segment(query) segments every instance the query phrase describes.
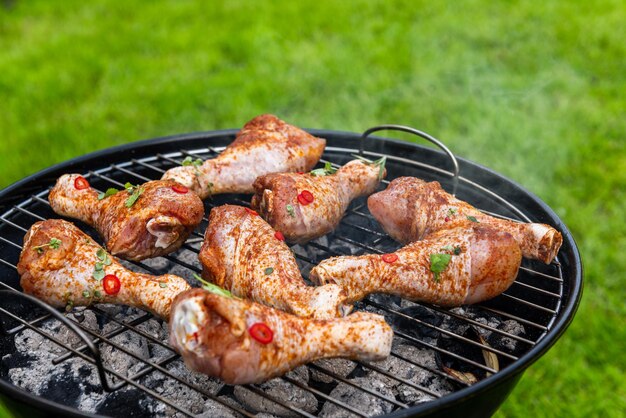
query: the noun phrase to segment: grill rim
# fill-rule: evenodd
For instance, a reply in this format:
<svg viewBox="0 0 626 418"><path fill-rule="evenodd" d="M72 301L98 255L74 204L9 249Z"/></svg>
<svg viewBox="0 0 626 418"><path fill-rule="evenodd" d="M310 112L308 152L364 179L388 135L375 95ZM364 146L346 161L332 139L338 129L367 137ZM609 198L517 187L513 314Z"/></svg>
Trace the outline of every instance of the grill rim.
<svg viewBox="0 0 626 418"><path fill-rule="evenodd" d="M569 274L565 278L569 287L560 300L561 305L550 327L534 346L506 368L472 385L428 402L384 415L390 417L423 416L445 411L508 384L513 383L508 392L512 389L522 373L550 349L567 329L574 317L582 297L583 285L583 266L578 247L569 229L550 207L537 196L513 180L491 169L480 164L455 155L461 166L460 180L466 179L472 181L462 175L464 167L473 167L502 184L506 183L514 187L541 208L549 218L553 226L560 230L563 236L563 248L571 248L567 253ZM0 211L4 212L7 206L12 205L11 201L22 197L14 192L32 182L46 182L46 177L61 171L66 172L74 168L80 170L82 164L115 154L128 153L125 162L134 158L134 151L171 143L196 140L197 141L228 137L234 138L239 129L221 129L223 130L199 131L141 140L99 150L64 161L30 175L0 190ZM45 408L46 410L76 416L100 417L100 415L79 411L30 393L17 386L0 379L0 390L6 395L13 396L25 403ZM354 132L320 129L304 129L313 135L346 144L355 141L356 151L362 135ZM409 148L430 152L443 153L423 146L414 142L376 136L370 136L368 140L374 139L391 144L397 151L403 148ZM452 176L451 172L443 169L448 175ZM366 146L366 151L373 151Z"/></svg>

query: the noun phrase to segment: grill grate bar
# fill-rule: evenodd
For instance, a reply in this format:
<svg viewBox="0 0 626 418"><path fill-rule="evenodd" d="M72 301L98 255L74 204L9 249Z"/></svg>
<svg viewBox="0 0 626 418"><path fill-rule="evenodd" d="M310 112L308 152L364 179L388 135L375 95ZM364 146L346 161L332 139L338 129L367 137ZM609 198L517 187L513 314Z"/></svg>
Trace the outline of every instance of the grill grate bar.
<svg viewBox="0 0 626 418"><path fill-rule="evenodd" d="M464 317L453 312L449 310L445 310L433 305L429 305L428 308L432 310L436 311L440 313L454 318L465 321L471 324L476 326L499 334L525 343L534 346L535 342L519 336L504 331L493 327L486 324L483 324L470 318Z"/></svg>
<svg viewBox="0 0 626 418"><path fill-rule="evenodd" d="M512 284L517 286L521 286L534 292L542 293L542 294L559 299L560 299L561 295L539 288L517 280Z"/></svg>
<svg viewBox="0 0 626 418"><path fill-rule="evenodd" d="M452 381L465 387L470 386L468 383L462 381L455 377L435 369L422 364L416 362L401 355L392 350L390 355L391 355L404 361L412 365L428 371L429 372Z"/></svg>
<svg viewBox="0 0 626 418"><path fill-rule="evenodd" d="M364 417L369 417L359 410L341 401L323 393L300 382L294 379L287 376L283 376L284 380L312 393L318 397L318 398L322 398L338 406L359 416Z"/></svg>
<svg viewBox="0 0 626 418"><path fill-rule="evenodd" d="M13 246L21 250L22 248L23 247L11 241L4 238L5 237L0 236L0 240Z"/></svg>
<svg viewBox="0 0 626 418"><path fill-rule="evenodd" d="M508 353L503 352L492 347L490 347L457 334L426 322L414 317L412 317L396 310L389 308L368 299L366 299L366 303L369 305L393 314L419 324L435 330L441 333L462 341L468 344L479 348L508 358L512 360L517 360L518 358Z"/></svg>
<svg viewBox="0 0 626 418"><path fill-rule="evenodd" d="M419 340L409 335L396 330L393 330L395 334L407 340L427 347L438 352L452 357L458 360L463 361L473 366L481 369L487 372L492 373L497 373L497 371L489 367L466 358L457 354L441 348L431 344L424 341Z"/></svg>
<svg viewBox="0 0 626 418"><path fill-rule="evenodd" d="M534 275L537 275L547 279L553 280L562 283L563 280L561 278L552 276L526 267L520 266L520 270L522 270ZM561 266L554 263L552 263L558 266Z"/></svg>
<svg viewBox="0 0 626 418"><path fill-rule="evenodd" d="M533 308L539 310L555 315L556 311L536 304L519 298L508 294L506 292L499 295L513 300L516 302L521 303L525 305Z"/></svg>
<svg viewBox="0 0 626 418"><path fill-rule="evenodd" d="M108 332L99 337L92 339L92 343L96 344L104 340L114 337L127 331L127 329L123 326L122 326ZM58 364L66 360L73 355L69 352L59 356L52 360L53 364ZM141 323L150 318L151 316L149 313L144 315L130 322L133 323ZM82 352L88 348L85 344L82 344L74 349Z"/></svg>
<svg viewBox="0 0 626 418"><path fill-rule="evenodd" d="M548 328L540 324L535 323L524 318L514 315L508 313L503 311L486 306L482 304L479 304L480 308L486 311L500 315L509 319L512 319L523 324L531 326L542 330L547 331Z"/></svg>
<svg viewBox="0 0 626 418"><path fill-rule="evenodd" d="M379 367L366 362L357 361L357 363L378 373L383 375L386 377L399 382L437 398L442 397L439 394L421 386L407 380L384 370ZM399 406L407 407L409 406L399 403Z"/></svg>

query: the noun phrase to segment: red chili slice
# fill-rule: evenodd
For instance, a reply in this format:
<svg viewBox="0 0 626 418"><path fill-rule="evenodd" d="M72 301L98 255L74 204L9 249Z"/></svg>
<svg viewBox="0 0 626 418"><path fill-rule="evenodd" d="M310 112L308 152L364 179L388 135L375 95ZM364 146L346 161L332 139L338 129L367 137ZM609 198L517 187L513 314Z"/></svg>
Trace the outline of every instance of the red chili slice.
<svg viewBox="0 0 626 418"><path fill-rule="evenodd" d="M254 216L258 216L259 214L254 210L246 207L245 210L250 214Z"/></svg>
<svg viewBox="0 0 626 418"><path fill-rule="evenodd" d="M75 179L74 184L75 189L80 190L86 189L90 187L90 185L88 181L83 177L81 176L79 176Z"/></svg>
<svg viewBox="0 0 626 418"><path fill-rule="evenodd" d="M297 197L298 202L302 205L305 206L309 204L309 202L300 194L298 194Z"/></svg>
<svg viewBox="0 0 626 418"><path fill-rule="evenodd" d="M388 254L383 254L382 256L382 260L387 263L392 263L398 260L398 256L394 253L390 253Z"/></svg>
<svg viewBox="0 0 626 418"><path fill-rule="evenodd" d="M254 324L250 327L248 331L253 338L260 343L264 344L268 344L272 342L273 338L273 331L264 323L260 322Z"/></svg>
<svg viewBox="0 0 626 418"><path fill-rule="evenodd" d="M314 201L314 197L312 193L311 192L307 190L304 190L300 193L305 200L310 203Z"/></svg>
<svg viewBox="0 0 626 418"><path fill-rule="evenodd" d="M103 277L103 288L106 294L110 295L114 295L119 292L121 287L121 283L118 277L114 275L110 274Z"/></svg>
<svg viewBox="0 0 626 418"><path fill-rule="evenodd" d="M285 238L282 232L278 231L276 231L274 235L276 239L280 241L284 241L285 239Z"/></svg>
<svg viewBox="0 0 626 418"><path fill-rule="evenodd" d="M171 187L171 189L175 192L180 194L184 194L188 193L189 189L183 185L180 185L178 184Z"/></svg>

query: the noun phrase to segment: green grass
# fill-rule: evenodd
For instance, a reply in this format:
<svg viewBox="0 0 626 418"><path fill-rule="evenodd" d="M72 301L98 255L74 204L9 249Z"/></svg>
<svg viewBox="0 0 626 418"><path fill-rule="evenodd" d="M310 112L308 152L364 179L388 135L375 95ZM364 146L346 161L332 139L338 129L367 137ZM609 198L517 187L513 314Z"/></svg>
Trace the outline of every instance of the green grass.
<svg viewBox="0 0 626 418"><path fill-rule="evenodd" d="M0 11L0 188L58 162L99 149L144 138L192 131L239 127L254 115L270 111L299 126L356 131L381 123L400 123L423 129L445 141L455 153L492 168L521 183L548 203L567 224L579 244L585 266L585 294L574 323L552 350L527 371L497 417L619 417L626 411L625 366L626 316L626 231L623 205L626 200L626 8L622 1L465 1L243 2L197 2L73 1L5 1Z"/></svg>

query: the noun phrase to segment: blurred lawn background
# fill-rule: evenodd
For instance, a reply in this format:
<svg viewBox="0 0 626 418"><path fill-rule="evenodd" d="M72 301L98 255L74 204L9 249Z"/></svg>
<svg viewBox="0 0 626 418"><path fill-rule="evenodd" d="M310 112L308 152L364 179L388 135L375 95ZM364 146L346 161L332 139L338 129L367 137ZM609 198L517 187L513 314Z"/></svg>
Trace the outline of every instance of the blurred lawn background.
<svg viewBox="0 0 626 418"><path fill-rule="evenodd" d="M564 220L578 241L585 265L585 294L575 321L555 347L530 368L496 417L618 417L626 411L625 369L626 313L626 232L623 206L626 199L626 6L623 1L452 1L339 1L255 2L17 1L0 0L0 188L41 169L96 150L141 139L193 131L240 127L252 117L267 111L301 127L360 131L380 123L403 123L427 131L444 141L456 154L499 171L538 195Z"/></svg>

